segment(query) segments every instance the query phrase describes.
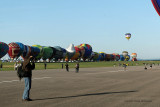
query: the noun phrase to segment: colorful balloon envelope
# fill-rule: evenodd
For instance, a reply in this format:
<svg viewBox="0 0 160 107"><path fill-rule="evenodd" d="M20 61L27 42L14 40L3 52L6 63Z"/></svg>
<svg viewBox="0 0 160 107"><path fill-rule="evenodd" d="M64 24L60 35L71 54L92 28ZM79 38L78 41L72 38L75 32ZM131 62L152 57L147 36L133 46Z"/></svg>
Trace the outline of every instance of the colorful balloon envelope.
<svg viewBox="0 0 160 107"><path fill-rule="evenodd" d="M41 50L37 47L31 46L31 56L33 56L35 58L39 55L40 51Z"/></svg>
<svg viewBox="0 0 160 107"><path fill-rule="evenodd" d="M105 60L106 56L106 53L102 52L99 52L100 55L101 53L101 60L100 58L101 61Z"/></svg>
<svg viewBox="0 0 160 107"><path fill-rule="evenodd" d="M126 55L128 56L125 56L125 61L129 61L130 57L130 55Z"/></svg>
<svg viewBox="0 0 160 107"><path fill-rule="evenodd" d="M18 58L20 56L18 56L20 53L20 49L19 45L13 42L8 44L9 48L8 55L9 55L11 59Z"/></svg>
<svg viewBox="0 0 160 107"><path fill-rule="evenodd" d="M77 45L79 46L75 46L80 49L81 53L80 51L81 54L81 57L83 57L85 53L85 48L83 46Z"/></svg>
<svg viewBox="0 0 160 107"><path fill-rule="evenodd" d="M132 53L131 56L132 58L136 58L137 56L137 54L136 53Z"/></svg>
<svg viewBox="0 0 160 107"><path fill-rule="evenodd" d="M25 49L25 48L24 44L23 44L19 42L15 42L17 45L18 43L19 48L20 46L20 51L17 57L18 57L23 54L23 53Z"/></svg>
<svg viewBox="0 0 160 107"><path fill-rule="evenodd" d="M93 60L96 61L98 60L99 54L96 52L94 52Z"/></svg>
<svg viewBox="0 0 160 107"><path fill-rule="evenodd" d="M24 45L25 49L24 47L24 51L21 56L23 59L26 58L28 58L31 54L31 47L27 45Z"/></svg>
<svg viewBox="0 0 160 107"><path fill-rule="evenodd" d="M75 53L73 57L72 56L71 60L78 60L80 57L80 49L77 47L75 47L76 52Z"/></svg>
<svg viewBox="0 0 160 107"><path fill-rule="evenodd" d="M44 50L42 59L45 60L51 58L51 57L53 53L53 51L51 47L43 47L43 51Z"/></svg>
<svg viewBox="0 0 160 107"><path fill-rule="evenodd" d="M39 53L35 58L38 60L42 58L43 54L44 51L42 46L38 45L33 45L31 46L39 48L40 52Z"/></svg>
<svg viewBox="0 0 160 107"><path fill-rule="evenodd" d="M160 0L151 0L153 5L159 16L160 16Z"/></svg>
<svg viewBox="0 0 160 107"><path fill-rule="evenodd" d="M122 54L124 57L128 55L128 52L127 51L123 51Z"/></svg>
<svg viewBox="0 0 160 107"><path fill-rule="evenodd" d="M8 45L6 43L2 42L0 42L0 58L1 58L6 55L9 49Z"/></svg>
<svg viewBox="0 0 160 107"><path fill-rule="evenodd" d="M130 33L126 33L125 36L125 37L128 41L131 37L131 34Z"/></svg>
<svg viewBox="0 0 160 107"><path fill-rule="evenodd" d="M56 60L61 59L63 59L63 49L59 46L54 46L54 47L56 50L55 56L54 57Z"/></svg>
<svg viewBox="0 0 160 107"><path fill-rule="evenodd" d="M84 60L90 57L92 52L92 47L88 44L82 44L79 46L83 46L85 49L85 53L83 57Z"/></svg>

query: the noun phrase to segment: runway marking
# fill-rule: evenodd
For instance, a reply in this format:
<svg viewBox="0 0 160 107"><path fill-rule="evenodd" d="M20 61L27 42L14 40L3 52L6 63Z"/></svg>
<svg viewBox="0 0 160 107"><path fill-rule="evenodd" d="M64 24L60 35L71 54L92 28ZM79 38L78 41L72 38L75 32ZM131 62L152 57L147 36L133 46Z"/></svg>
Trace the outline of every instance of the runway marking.
<svg viewBox="0 0 160 107"><path fill-rule="evenodd" d="M9 81L1 81L0 84L3 83L8 83L17 82L21 80L11 80ZM40 78L34 78L31 80L35 80L46 79L53 78L51 77L42 77ZM25 81L23 79L20 81Z"/></svg>

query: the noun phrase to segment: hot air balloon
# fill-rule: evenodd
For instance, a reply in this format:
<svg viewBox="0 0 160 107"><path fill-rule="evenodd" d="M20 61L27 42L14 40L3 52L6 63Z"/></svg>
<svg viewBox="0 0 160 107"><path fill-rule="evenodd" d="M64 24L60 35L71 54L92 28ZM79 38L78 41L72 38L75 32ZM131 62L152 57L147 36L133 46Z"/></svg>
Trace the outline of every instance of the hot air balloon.
<svg viewBox="0 0 160 107"><path fill-rule="evenodd" d="M70 44L68 48L65 50L67 51L66 60L67 61L73 57L76 52L76 51L73 44Z"/></svg>
<svg viewBox="0 0 160 107"><path fill-rule="evenodd" d="M31 46L39 48L40 52L39 53L35 58L37 59L35 60L38 60L42 58L43 54L44 51L42 46L38 45L33 45Z"/></svg>
<svg viewBox="0 0 160 107"><path fill-rule="evenodd" d="M8 44L9 48L8 55L9 55L11 59L18 58L20 56L18 56L20 53L20 49L19 45L14 42Z"/></svg>
<svg viewBox="0 0 160 107"><path fill-rule="evenodd" d="M71 60L78 60L79 59L81 55L81 52L80 47L79 49L76 45L74 48L75 48L75 53L73 57L72 56Z"/></svg>
<svg viewBox="0 0 160 107"><path fill-rule="evenodd" d="M125 57L129 54L128 53L127 51L123 51L122 53L123 57Z"/></svg>
<svg viewBox="0 0 160 107"><path fill-rule="evenodd" d="M8 45L6 43L2 42L0 42L0 58L1 58L6 55L9 49Z"/></svg>
<svg viewBox="0 0 160 107"><path fill-rule="evenodd" d="M137 54L136 53L132 53L131 55L132 59L132 61L137 61L136 56L137 58Z"/></svg>
<svg viewBox="0 0 160 107"><path fill-rule="evenodd" d="M24 45L25 49L24 47L24 51L21 56L23 59L29 57L31 54L31 47L27 45Z"/></svg>
<svg viewBox="0 0 160 107"><path fill-rule="evenodd" d="M125 57L125 61L129 61L130 57L130 55L128 55Z"/></svg>
<svg viewBox="0 0 160 107"><path fill-rule="evenodd" d="M118 61L120 59L120 55L117 53L113 53L115 61Z"/></svg>
<svg viewBox="0 0 160 107"><path fill-rule="evenodd" d="M85 54L83 55L83 59L84 61L91 56L92 51L92 47L88 44L80 44L81 47L82 45L85 49Z"/></svg>
<svg viewBox="0 0 160 107"><path fill-rule="evenodd" d="M99 60L104 61L106 57L106 53L102 52L99 52L100 55L101 53L101 59Z"/></svg>
<svg viewBox="0 0 160 107"><path fill-rule="evenodd" d="M20 51L18 55L16 56L18 57L23 54L24 50L25 52L25 48L24 44L23 44L19 42L14 42L19 45L20 49Z"/></svg>
<svg viewBox="0 0 160 107"><path fill-rule="evenodd" d="M151 0L153 5L159 16L160 16L160 0Z"/></svg>
<svg viewBox="0 0 160 107"><path fill-rule="evenodd" d="M131 37L131 34L130 33L126 33L125 36L125 37L128 41Z"/></svg>
<svg viewBox="0 0 160 107"><path fill-rule="evenodd" d="M59 46L54 46L55 50L56 50L55 54L53 58L55 58L56 62L58 59L63 59L63 49Z"/></svg>
<svg viewBox="0 0 160 107"><path fill-rule="evenodd" d="M44 60L51 58L51 57L53 53L53 49L50 47L43 46L43 50L44 50L42 58Z"/></svg>
<svg viewBox="0 0 160 107"><path fill-rule="evenodd" d="M83 57L85 53L85 48L83 46L77 45L79 46L75 46L75 47L79 48L81 52L80 53L81 55L79 56Z"/></svg>
<svg viewBox="0 0 160 107"><path fill-rule="evenodd" d="M33 56L35 58L39 55L40 51L41 50L37 47L31 46L31 56Z"/></svg>

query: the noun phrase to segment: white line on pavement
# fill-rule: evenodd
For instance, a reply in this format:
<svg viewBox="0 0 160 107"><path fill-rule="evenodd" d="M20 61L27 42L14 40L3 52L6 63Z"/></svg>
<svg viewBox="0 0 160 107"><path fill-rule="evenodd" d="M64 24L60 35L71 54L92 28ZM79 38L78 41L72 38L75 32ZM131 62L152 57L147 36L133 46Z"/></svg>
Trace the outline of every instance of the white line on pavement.
<svg viewBox="0 0 160 107"><path fill-rule="evenodd" d="M1 81L0 84L3 83L10 83L19 81L21 80L11 80L9 81ZM46 79L53 78L51 77L43 77L39 78L34 78L31 80L33 80ZM24 81L23 79L22 81Z"/></svg>

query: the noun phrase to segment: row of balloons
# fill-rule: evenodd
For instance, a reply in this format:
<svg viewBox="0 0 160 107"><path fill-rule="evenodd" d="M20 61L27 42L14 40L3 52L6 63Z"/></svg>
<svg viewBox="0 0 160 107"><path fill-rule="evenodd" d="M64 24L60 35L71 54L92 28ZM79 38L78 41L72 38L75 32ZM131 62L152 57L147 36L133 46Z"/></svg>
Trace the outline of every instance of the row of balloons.
<svg viewBox="0 0 160 107"><path fill-rule="evenodd" d="M30 56L36 57L34 58L37 60L41 59L45 60L48 59L50 60L54 58L55 60L64 59L67 61L72 60L77 60L82 58L85 62L86 59L88 59L96 61L108 61L112 60L116 61L120 60L125 61L123 60L128 61L130 58L130 56L127 51L123 51L122 54L122 55L117 54L119 53L107 54L103 52L94 52L92 51L92 47L88 44L81 44L77 46L75 46L72 44L66 49L62 48L59 46L53 46L55 47L47 46L33 45L31 46L25 45L19 42L14 42L7 44L3 42L0 42L0 58L1 58L8 53L8 54L11 59L15 59L21 56L22 58L26 58ZM136 53L132 53L131 56L133 61L136 61L137 54Z"/></svg>

